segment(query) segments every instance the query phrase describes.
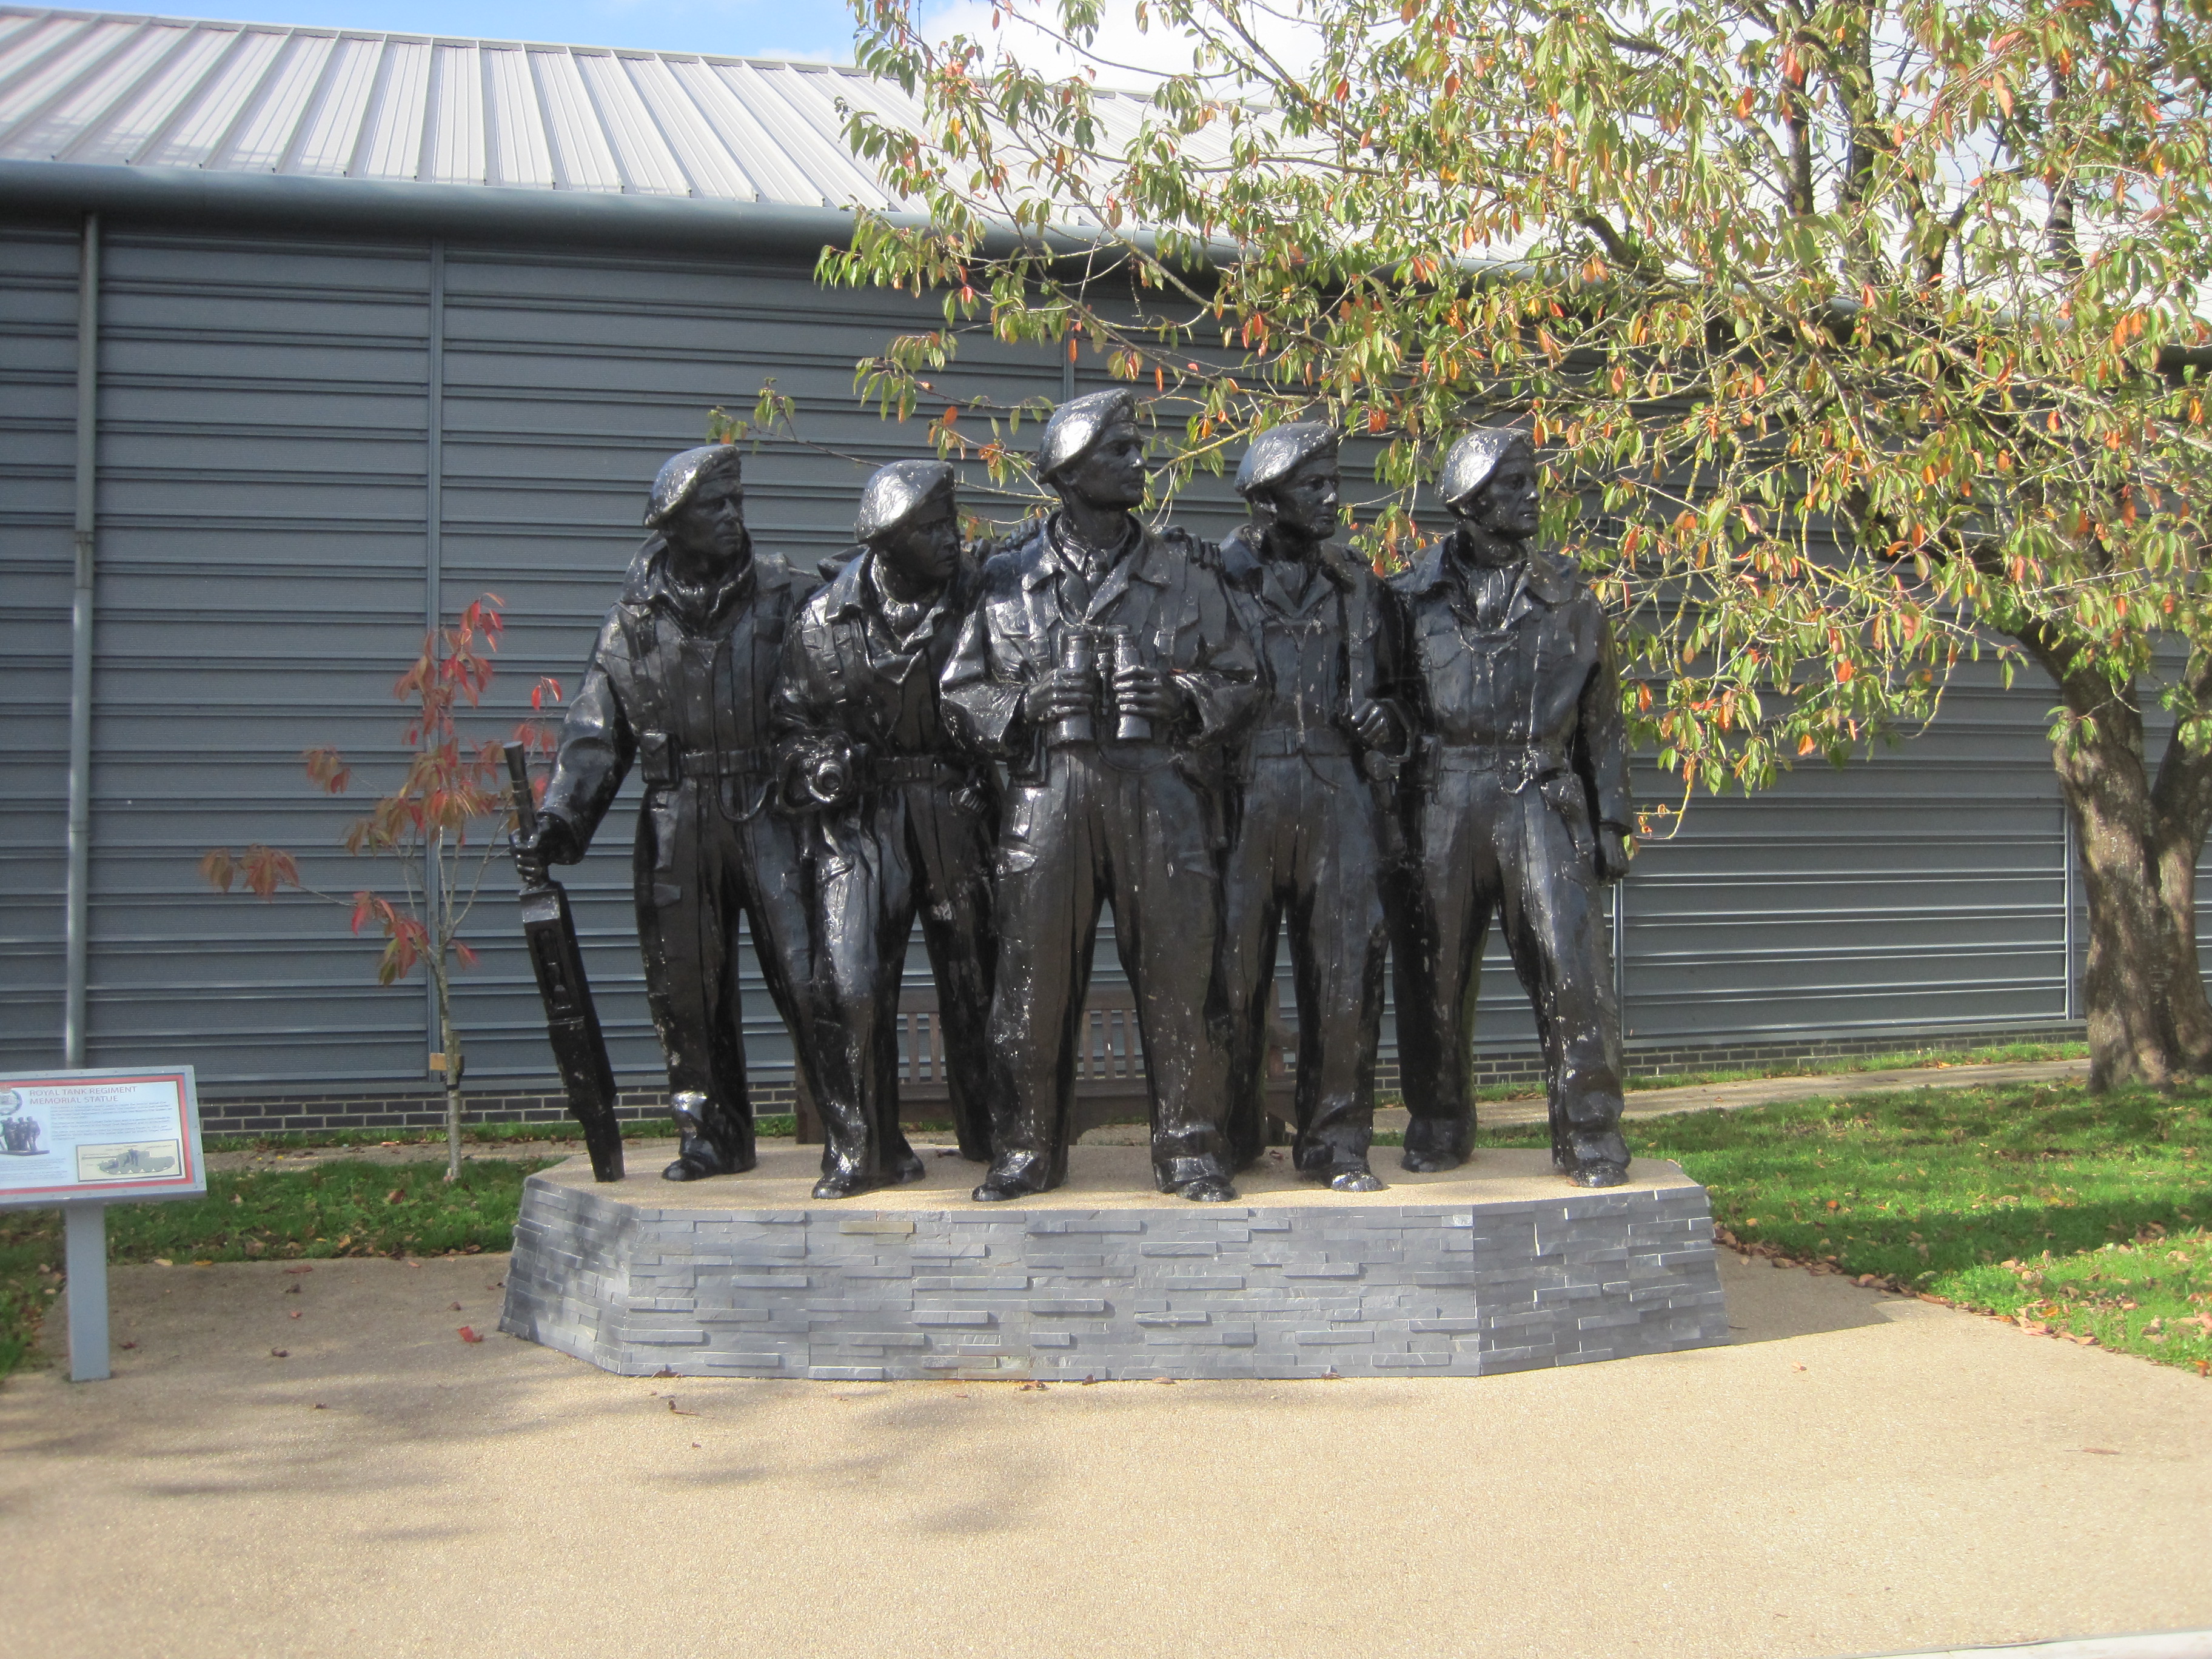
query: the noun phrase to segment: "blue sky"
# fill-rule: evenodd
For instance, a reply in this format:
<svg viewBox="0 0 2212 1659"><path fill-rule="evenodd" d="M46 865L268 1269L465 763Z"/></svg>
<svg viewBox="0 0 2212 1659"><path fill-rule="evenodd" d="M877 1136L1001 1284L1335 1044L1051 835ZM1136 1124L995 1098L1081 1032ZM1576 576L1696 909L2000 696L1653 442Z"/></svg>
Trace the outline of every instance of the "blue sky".
<svg viewBox="0 0 2212 1659"><path fill-rule="evenodd" d="M106 0L112 9L238 21L730 54L791 57L813 61L850 62L854 20L844 0L207 0L207 3L133 6Z"/></svg>

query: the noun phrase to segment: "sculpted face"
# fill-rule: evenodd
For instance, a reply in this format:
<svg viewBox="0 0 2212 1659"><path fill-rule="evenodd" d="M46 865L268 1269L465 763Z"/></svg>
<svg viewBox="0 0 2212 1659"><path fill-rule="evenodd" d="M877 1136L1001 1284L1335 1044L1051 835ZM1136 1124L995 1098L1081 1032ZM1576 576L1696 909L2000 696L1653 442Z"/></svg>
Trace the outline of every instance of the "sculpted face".
<svg viewBox="0 0 2212 1659"><path fill-rule="evenodd" d="M1339 530L1340 520L1340 471L1334 457L1314 454L1280 479L1254 492L1254 503L1262 519L1295 541L1313 544L1324 543Z"/></svg>
<svg viewBox="0 0 2212 1659"><path fill-rule="evenodd" d="M691 560L718 567L741 561L749 545L743 514L744 490L738 470L720 465L699 481L689 498L662 526L662 533L672 550Z"/></svg>
<svg viewBox="0 0 2212 1659"><path fill-rule="evenodd" d="M1134 507L1142 504L1147 472L1142 437L1133 422L1121 419L1105 428L1097 442L1081 459L1060 469L1050 481L1062 496L1095 508Z"/></svg>
<svg viewBox="0 0 2212 1659"><path fill-rule="evenodd" d="M1540 495L1534 460L1516 450L1507 453L1484 486L1454 510L1473 527L1500 539L1522 540L1534 535L1539 525Z"/></svg>
<svg viewBox="0 0 2212 1659"><path fill-rule="evenodd" d="M909 592L940 588L956 571L961 546L954 501L946 497L890 531L876 540L875 547L901 586Z"/></svg>

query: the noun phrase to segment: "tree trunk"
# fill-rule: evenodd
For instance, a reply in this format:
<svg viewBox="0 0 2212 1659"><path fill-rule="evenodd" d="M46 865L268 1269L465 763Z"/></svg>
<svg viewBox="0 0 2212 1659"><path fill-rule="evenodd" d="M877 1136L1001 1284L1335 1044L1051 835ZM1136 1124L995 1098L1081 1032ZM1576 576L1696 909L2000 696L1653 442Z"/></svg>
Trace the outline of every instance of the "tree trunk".
<svg viewBox="0 0 2212 1659"><path fill-rule="evenodd" d="M2156 788L2145 763L2143 727L2132 681L2119 688L2099 674L2075 667L2073 646L2044 633L2020 635L2058 686L2069 713L2083 724L2073 740L2054 742L2054 763L2081 856L2090 935L2082 982L2094 1092L2130 1083L2164 1087L2204 1070L2212 1055L2212 1015L2199 975L2194 935L2194 867L2212 797L2212 769L2171 740Z"/></svg>
<svg viewBox="0 0 2212 1659"><path fill-rule="evenodd" d="M2212 753L2192 752L2183 744L2178 729L2168 739L2153 791L2153 847L2172 967L2166 999L2179 1058L2190 1073L2200 1075L2212 1070L2212 1005L2205 994L2196 938L2196 867L2212 823ZM2201 705L2212 685L2212 659L2191 662L2187 679L2191 705Z"/></svg>
<svg viewBox="0 0 2212 1659"><path fill-rule="evenodd" d="M442 962L434 962L433 970L445 1063L446 1127L448 1146L448 1167L445 1178L449 1182L458 1182L460 1173L462 1082L465 1062L452 1017L448 977Z"/></svg>

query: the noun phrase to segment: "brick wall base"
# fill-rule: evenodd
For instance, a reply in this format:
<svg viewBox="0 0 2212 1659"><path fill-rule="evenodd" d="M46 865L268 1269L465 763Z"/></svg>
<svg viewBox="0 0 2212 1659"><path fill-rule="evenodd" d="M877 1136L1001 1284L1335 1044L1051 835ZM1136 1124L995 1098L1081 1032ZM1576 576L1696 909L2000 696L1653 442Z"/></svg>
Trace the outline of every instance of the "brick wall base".
<svg viewBox="0 0 2212 1659"><path fill-rule="evenodd" d="M1790 1066L1815 1060L1920 1049L1947 1052L2002 1043L2079 1042L2084 1030L2078 1023L1931 1032L1894 1032L1865 1036L1629 1047L1626 1066L1631 1077L1655 1077L1680 1073ZM380 1129L435 1130L445 1122L443 1094L428 1091L202 1098L203 1130L210 1135ZM541 1092L485 1089L467 1093L463 1120L469 1125L559 1122L568 1118L563 1097ZM1534 1049L1479 1054L1474 1069L1479 1085L1494 1087L1540 1082L1542 1060ZM664 1119L669 1115L665 1089L623 1090L617 1114L625 1122ZM790 1113L793 1104L791 1083L787 1079L759 1081L754 1087L755 1109L763 1115ZM1387 1058L1378 1067L1378 1087L1387 1094L1399 1086L1396 1061Z"/></svg>

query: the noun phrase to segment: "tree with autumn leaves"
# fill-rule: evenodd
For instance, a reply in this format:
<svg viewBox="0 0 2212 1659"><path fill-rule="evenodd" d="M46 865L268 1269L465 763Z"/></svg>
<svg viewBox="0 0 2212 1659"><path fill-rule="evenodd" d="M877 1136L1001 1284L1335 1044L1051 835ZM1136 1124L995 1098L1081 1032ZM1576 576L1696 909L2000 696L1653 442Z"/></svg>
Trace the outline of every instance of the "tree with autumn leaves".
<svg viewBox="0 0 2212 1659"><path fill-rule="evenodd" d="M461 937L491 859L504 850L513 820L501 743L462 736L454 721L461 704L476 708L492 680L503 623L497 596L486 594L464 609L453 624L426 632L420 654L393 684L394 698L412 707L402 738L410 759L398 785L348 828L342 842L348 854L386 860L398 878L396 898L366 887L346 897L307 884L292 853L256 842L239 855L220 848L204 855L202 877L222 891L238 888L267 901L286 888L350 909L352 933L372 929L384 943L376 973L379 985L397 985L422 966L432 981L442 1058L450 1182L459 1176L461 1100L465 1058L462 1034L454 1019L452 975L476 964L478 957ZM353 781L352 769L336 749L316 746L301 756L309 781L327 794L344 794ZM551 752L552 735L534 720L517 726L513 738L538 751ZM558 682L541 678L530 694L533 712L560 698Z"/></svg>
<svg viewBox="0 0 2212 1659"><path fill-rule="evenodd" d="M909 0L859 0L861 67L907 89L919 118L881 104L849 112L848 135L907 198L903 212L859 215L849 246L823 253L824 282L903 286L941 299L943 326L897 338L860 368L863 389L901 416L945 402L936 384L966 341L983 337L1088 355L1135 386L1176 441L1167 489L1282 420L1322 417L1377 446L1360 544L1385 569L1410 549L1418 492L1457 431L1516 421L1541 445L1553 493L1547 532L1583 564L1624 641L1636 734L1687 788L1759 787L1802 757L1840 760L1931 719L1953 671L1978 656L2056 684L2052 753L2082 853L2091 925L2085 985L2094 1085L2167 1081L2212 1067L2212 1026L2195 951L2194 866L2212 817L2212 623L2203 580L2208 458L2200 289L2212 252L2212 16L2202 0L1147 0L1104 33L1098 0L1003 0L973 34L933 35ZM1017 483L1020 410L947 404L932 430ZM2172 733L2153 754L2145 727L2163 708Z"/></svg>

